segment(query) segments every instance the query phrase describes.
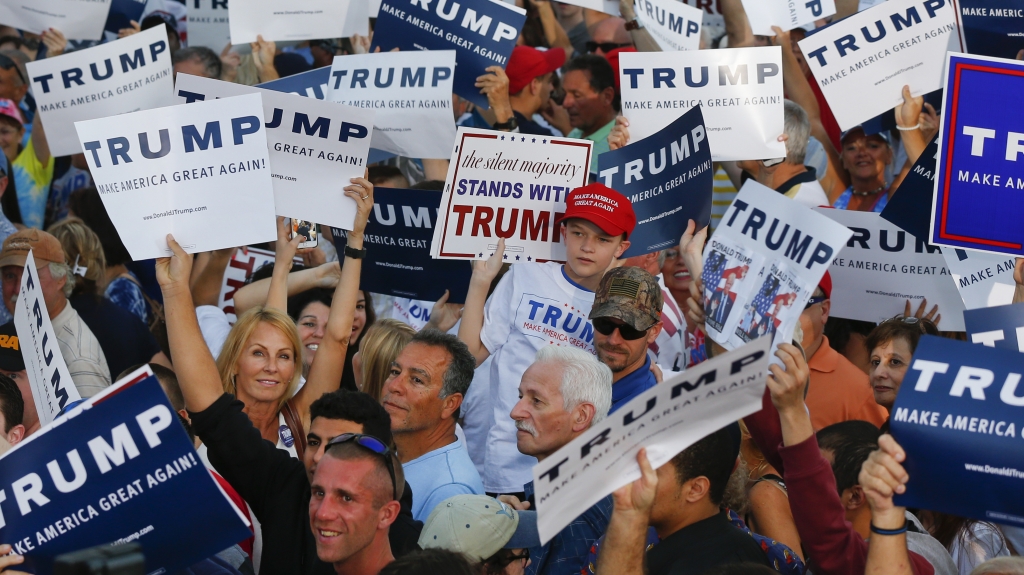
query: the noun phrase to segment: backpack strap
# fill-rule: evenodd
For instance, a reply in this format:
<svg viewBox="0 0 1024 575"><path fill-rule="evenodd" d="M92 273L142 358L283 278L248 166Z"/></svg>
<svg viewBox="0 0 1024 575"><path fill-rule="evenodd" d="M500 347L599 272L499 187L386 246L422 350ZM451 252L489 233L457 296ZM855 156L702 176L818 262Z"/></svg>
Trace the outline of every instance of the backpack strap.
<svg viewBox="0 0 1024 575"><path fill-rule="evenodd" d="M302 425L302 421L297 409L293 406L293 400L289 399L282 408L281 412L292 434L294 441L294 445L299 460L302 461L304 452L307 446L305 433Z"/></svg>

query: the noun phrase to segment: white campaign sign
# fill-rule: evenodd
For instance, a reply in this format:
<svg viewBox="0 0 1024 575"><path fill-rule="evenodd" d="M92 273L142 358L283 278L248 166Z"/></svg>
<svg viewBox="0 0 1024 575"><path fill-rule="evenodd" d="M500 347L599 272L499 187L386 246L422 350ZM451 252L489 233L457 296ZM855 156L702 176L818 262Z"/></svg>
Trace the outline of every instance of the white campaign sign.
<svg viewBox="0 0 1024 575"><path fill-rule="evenodd" d="M344 194L343 187L349 184L351 177L363 177L369 148L374 112L317 99L179 73L175 88L175 100L185 103L249 94L260 94L264 108L276 210L277 215L319 223L350 230L354 224L356 209L355 201Z"/></svg>
<svg viewBox="0 0 1024 575"><path fill-rule="evenodd" d="M53 156L71 155L82 152L74 127L75 122L173 105L173 85L171 55L164 26L158 26L131 36L83 50L27 63L33 94L46 129L46 136Z"/></svg>
<svg viewBox="0 0 1024 575"><path fill-rule="evenodd" d="M171 255L165 236L171 233L184 250L193 253L276 240L276 229L273 192L262 103L258 93L147 111L76 123L90 170L105 207L121 239L134 261Z"/></svg>
<svg viewBox="0 0 1024 575"><path fill-rule="evenodd" d="M719 161L780 158L786 155L785 144L776 140L784 132L783 90L780 46L747 48L666 52L624 53L620 55L622 98L622 113L629 119L631 140L637 141L656 133L698 103L702 109L713 159Z"/></svg>
<svg viewBox="0 0 1024 575"><path fill-rule="evenodd" d="M615 16L619 16L620 12L618 6L618 0L565 0L561 3L574 5ZM504 0L508 3L515 4L514 1Z"/></svg>
<svg viewBox="0 0 1024 575"><path fill-rule="evenodd" d="M786 31L812 23L816 20L826 18L836 13L835 0L742 0L743 7L754 35L775 36L772 26L777 26Z"/></svg>
<svg viewBox="0 0 1024 575"><path fill-rule="evenodd" d="M228 0L190 0L187 2L188 8L188 25L187 34L189 46L205 46L219 54L225 46L231 43L228 15Z"/></svg>
<svg viewBox="0 0 1024 575"><path fill-rule="evenodd" d="M842 130L848 130L893 108L902 101L902 87L907 84L915 96L935 91L943 87L946 50L957 51L959 46L954 12L949 3L942 0L888 0L821 30L799 42L800 47Z"/></svg>
<svg viewBox="0 0 1024 575"><path fill-rule="evenodd" d="M560 226L554 221L565 209L566 194L587 182L593 143L585 140L536 136L461 127L451 158L430 253L437 259L482 259L490 256L496 248L499 237L506 237L505 260L510 263L565 259L565 246L560 236Z"/></svg>
<svg viewBox="0 0 1024 575"><path fill-rule="evenodd" d="M839 317L877 323L903 313L908 299L916 312L922 298L927 300L929 310L937 304L941 318L938 328L945 331L964 331L963 313L964 305L945 261L938 248L930 246L874 213L815 207L816 211L849 228L853 234L841 252L834 255L829 271L832 278L831 315Z"/></svg>
<svg viewBox="0 0 1024 575"><path fill-rule="evenodd" d="M347 15L352 1L365 3L367 0L294 0L287 2L280 2L273 0L232 0L229 6L230 15L229 20L231 40L233 44L246 44L256 41L259 34L267 41L293 41L326 38L337 38L345 36Z"/></svg>
<svg viewBox="0 0 1024 575"><path fill-rule="evenodd" d="M334 59L328 84L327 100L376 111L371 147L402 156L417 158L449 159L455 138L456 128L453 121L452 96L456 52L452 50L436 51L413 51L339 56Z"/></svg>
<svg viewBox="0 0 1024 575"><path fill-rule="evenodd" d="M104 27L111 5L111 0L0 0L0 24L10 26L30 33L39 34L51 27L60 30L68 40L102 40Z"/></svg>
<svg viewBox="0 0 1024 575"><path fill-rule="evenodd" d="M236 318L233 297L236 291L246 284L247 280L257 271L266 265L275 264L275 254L269 251L251 247L243 246L235 251L225 270L217 306L223 310L230 324L234 325ZM294 264L302 264L301 258L296 258Z"/></svg>
<svg viewBox="0 0 1024 575"><path fill-rule="evenodd" d="M728 349L734 349L754 339L765 337L773 340L775 345L790 341L803 309L835 255L839 253L852 232L815 211L752 180L747 180L704 249L702 275L704 306L708 336Z"/></svg>
<svg viewBox="0 0 1024 575"><path fill-rule="evenodd" d="M652 37L664 51L672 51L695 50L699 49L701 34L702 11L675 0L635 0L635 12L637 20L648 30Z"/></svg>
<svg viewBox="0 0 1024 575"><path fill-rule="evenodd" d="M39 283L34 258L30 250L22 275L19 294L15 306L14 322L25 367L41 425L45 427L69 404L81 399L60 350Z"/></svg>
<svg viewBox="0 0 1024 575"><path fill-rule="evenodd" d="M542 544L550 540L582 513L616 490L641 477L636 455L640 448L646 448L647 456L653 468L661 467L679 453L714 432L760 409L768 370L768 338L764 338L668 377L660 384L641 394L535 466L533 472L538 529Z"/></svg>
<svg viewBox="0 0 1024 575"><path fill-rule="evenodd" d="M349 8L345 19L342 37L348 38L356 34L366 36L369 34L369 22L371 6L367 0L350 0ZM376 18L376 10L372 13Z"/></svg>
<svg viewBox="0 0 1024 575"><path fill-rule="evenodd" d="M971 250L941 247L943 256L967 310L1007 305L1011 305L1015 289L1015 282L1013 277L1015 257Z"/></svg>

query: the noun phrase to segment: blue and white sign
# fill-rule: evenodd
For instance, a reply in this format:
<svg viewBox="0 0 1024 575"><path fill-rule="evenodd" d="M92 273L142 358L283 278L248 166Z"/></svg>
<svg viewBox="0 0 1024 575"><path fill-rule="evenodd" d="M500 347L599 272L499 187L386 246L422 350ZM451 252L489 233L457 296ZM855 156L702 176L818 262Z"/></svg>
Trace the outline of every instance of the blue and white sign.
<svg viewBox="0 0 1024 575"><path fill-rule="evenodd" d="M909 233L916 238L927 241L930 235L931 208L936 176L936 164L938 153L938 141L936 136L924 151L895 191L880 215L884 219Z"/></svg>
<svg viewBox="0 0 1024 575"><path fill-rule="evenodd" d="M321 100L327 99L328 85L331 69L329 65L320 68L259 84L255 87L281 92L292 93Z"/></svg>
<svg viewBox="0 0 1024 575"><path fill-rule="evenodd" d="M434 2L422 0L383 0L376 21L371 52L379 47L382 53L397 48L402 51L431 50L455 50L458 67L455 71L454 93L483 108L489 108L487 99L474 84L477 77L485 74L486 67L497 66L505 68L526 17L525 9L497 0L438 0Z"/></svg>
<svg viewBox="0 0 1024 575"><path fill-rule="evenodd" d="M958 54L948 54L946 93L940 133L940 145L930 241L948 247L973 249L1011 255L1024 255L1024 229L1019 225L1024 213L1024 161L1020 161L1024 148L1024 113L1019 104L1019 95L1024 92L1024 62Z"/></svg>
<svg viewBox="0 0 1024 575"><path fill-rule="evenodd" d="M12 545L15 553L25 556L25 563L18 566L41 575L51 574L54 558L62 554L108 543L121 544L135 541L142 546L148 573L173 573L252 536L241 513L220 489L199 458L155 376L146 366L94 397L0 456L0 541Z"/></svg>
<svg viewBox="0 0 1024 575"><path fill-rule="evenodd" d="M941 89L944 58L947 50L959 51L955 13L947 0L888 0L813 33L798 43L812 72L832 110L841 129L847 130L902 103L902 87L907 84L915 96Z"/></svg>
<svg viewBox="0 0 1024 575"><path fill-rule="evenodd" d="M1016 58L1018 51L1024 48L1024 7L1019 0L950 0L956 11L959 31L964 51L973 54L1011 59Z"/></svg>
<svg viewBox="0 0 1024 575"><path fill-rule="evenodd" d="M187 42L189 47L204 46L213 50L218 54L231 42L228 18L228 0L188 0L186 4L188 9L187 18Z"/></svg>
<svg viewBox="0 0 1024 575"><path fill-rule="evenodd" d="M1020 496L1024 480L1024 443L1020 436L1024 422L1024 391L1019 385L1021 378L1021 354L1015 350L991 349L965 342L925 335L920 341L899 391L891 419L891 432L906 452L905 466L910 478L905 493L894 498L897 505L934 510L954 515L1024 527L1024 501Z"/></svg>
<svg viewBox="0 0 1024 575"><path fill-rule="evenodd" d="M70 40L90 40L97 41L102 39L104 28L112 0L103 0L84 2L77 0L33 0L29 2L0 2L0 23L17 29L36 34L40 34L48 28L57 28Z"/></svg>
<svg viewBox="0 0 1024 575"><path fill-rule="evenodd" d="M700 9L696 8L675 0L635 0L635 10L636 18L650 34L663 51L672 51L695 50L699 49L701 34L701 24L703 15Z"/></svg>
<svg viewBox="0 0 1024 575"><path fill-rule="evenodd" d="M141 22L146 4L146 0L111 0L110 10L104 28L104 36L109 40L115 40L118 36L118 32L122 29L131 28L131 21Z"/></svg>
<svg viewBox="0 0 1024 575"><path fill-rule="evenodd" d="M696 221L698 229L709 224L712 204L713 172L711 154L700 106L696 106L652 136L619 149L601 154L598 158L599 176L605 184L629 198L636 215L637 225L630 237L631 246L621 257L632 257L676 246L690 219Z"/></svg>
<svg viewBox="0 0 1024 575"><path fill-rule="evenodd" d="M775 36L772 26L777 26L786 31L813 23L817 20L829 17L836 13L835 0L743 0L742 4L754 35Z"/></svg>
<svg viewBox="0 0 1024 575"><path fill-rule="evenodd" d="M1020 352L1024 352L1024 303L1005 305L964 311L966 330L969 340L973 343Z"/></svg>
<svg viewBox="0 0 1024 575"><path fill-rule="evenodd" d="M1005 305L1012 303L1015 290L1015 282L1013 278L1015 258L1008 256L970 250L941 247L943 256L967 310Z"/></svg>
<svg viewBox="0 0 1024 575"><path fill-rule="evenodd" d="M377 187L374 193L375 204L364 234L364 244L369 247L362 267L360 287L365 290L415 300L437 301L447 288L450 292L448 302L464 302L472 270L470 262L451 260L431 259L430 246L437 220L442 191L394 189ZM332 234L339 253L343 252L346 241L345 231L332 227Z"/></svg>

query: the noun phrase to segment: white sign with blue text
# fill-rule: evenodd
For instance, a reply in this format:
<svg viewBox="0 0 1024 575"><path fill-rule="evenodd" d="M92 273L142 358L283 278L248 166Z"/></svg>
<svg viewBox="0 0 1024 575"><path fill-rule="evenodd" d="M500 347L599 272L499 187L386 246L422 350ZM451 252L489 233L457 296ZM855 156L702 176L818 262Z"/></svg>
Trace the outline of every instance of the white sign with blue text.
<svg viewBox="0 0 1024 575"><path fill-rule="evenodd" d="M753 47L745 48L675 52L622 53L620 57L622 114L630 121L630 135L633 142L652 136L692 107L701 106L714 161L722 161L777 158L786 156L785 144L777 140L784 130L783 91L781 47Z"/></svg>
<svg viewBox="0 0 1024 575"><path fill-rule="evenodd" d="M58 29L70 40L102 40L104 27L111 5L111 0L32 0L28 2L16 0L2 0L0 4L0 23L30 33L39 34L50 28Z"/></svg>
<svg viewBox="0 0 1024 575"><path fill-rule="evenodd" d="M672 51L695 50L699 49L701 34L701 24L703 15L701 10L675 0L635 0L635 9L636 18L650 34L663 51Z"/></svg>
<svg viewBox="0 0 1024 575"><path fill-rule="evenodd" d="M173 105L172 63L165 26L158 26L124 38L83 50L27 63L27 68L38 110L46 129L46 137L53 157L82 153L74 126L75 122Z"/></svg>
<svg viewBox="0 0 1024 575"><path fill-rule="evenodd" d="M132 113L117 117L78 122L76 126L94 182L110 218L134 261L172 255L165 238L170 233L189 254L271 241L276 238L275 210L262 101L259 93Z"/></svg>
<svg viewBox="0 0 1024 575"><path fill-rule="evenodd" d="M295 41L328 38L337 38L345 36L346 21L350 6L350 2L357 1L365 3L365 0L305 0L282 3L274 0L241 0L229 2L229 23L232 44L244 44L255 42L260 34L266 41Z"/></svg>
<svg viewBox="0 0 1024 575"><path fill-rule="evenodd" d="M1015 257L959 248L941 247L943 256L967 310L989 307L1007 305L1012 302L1015 289L1015 282L1013 277Z"/></svg>
<svg viewBox="0 0 1024 575"><path fill-rule="evenodd" d="M344 195L343 187L349 184L351 178L363 177L375 112L336 103L270 90L179 73L176 80L175 97L181 104L247 94L260 94L264 109L277 215L350 229L354 223L356 208L354 200Z"/></svg>
<svg viewBox="0 0 1024 575"><path fill-rule="evenodd" d="M799 42L799 46L842 130L848 130L893 108L902 101L902 88L907 85L915 97L942 88L946 51L959 51L955 12L946 0L888 0L808 36Z"/></svg>
<svg viewBox="0 0 1024 575"><path fill-rule="evenodd" d="M228 0L189 0L188 5L187 31L188 47L205 46L219 53L231 42L230 31L228 19Z"/></svg>
<svg viewBox="0 0 1024 575"><path fill-rule="evenodd" d="M772 28L776 26L785 31L811 24L817 20L826 18L836 13L835 0L743 0L742 4L754 35L772 36L776 35Z"/></svg>

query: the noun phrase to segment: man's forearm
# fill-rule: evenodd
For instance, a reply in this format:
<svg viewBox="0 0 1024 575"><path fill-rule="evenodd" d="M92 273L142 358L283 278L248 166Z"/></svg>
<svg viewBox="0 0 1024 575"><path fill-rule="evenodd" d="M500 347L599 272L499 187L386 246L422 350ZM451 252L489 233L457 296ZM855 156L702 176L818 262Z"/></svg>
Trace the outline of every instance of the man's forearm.
<svg viewBox="0 0 1024 575"><path fill-rule="evenodd" d="M242 287L235 292L234 299L234 306L236 310L236 314L240 315L250 308L260 305L267 300L271 282L271 278L266 278ZM287 292L289 297L314 288L318 286L317 268L310 268L293 273L289 273L287 281Z"/></svg>
<svg viewBox="0 0 1024 575"><path fill-rule="evenodd" d="M869 541L865 575L912 575L913 571L907 544L906 532L896 535L885 535L873 533ZM872 512L872 524L879 529L892 530L897 530L904 526L906 522L904 507L895 507L883 513Z"/></svg>
<svg viewBox="0 0 1024 575"><path fill-rule="evenodd" d="M596 575L644 575L644 553L648 521L646 517L638 513L626 513L614 511L607 529L604 541L600 548L597 565Z"/></svg>
<svg viewBox="0 0 1024 575"><path fill-rule="evenodd" d="M471 279L464 306L463 314L458 334L459 339L465 343L477 361L477 367L490 355L480 338L484 323L484 308L490 283L474 276Z"/></svg>

